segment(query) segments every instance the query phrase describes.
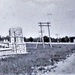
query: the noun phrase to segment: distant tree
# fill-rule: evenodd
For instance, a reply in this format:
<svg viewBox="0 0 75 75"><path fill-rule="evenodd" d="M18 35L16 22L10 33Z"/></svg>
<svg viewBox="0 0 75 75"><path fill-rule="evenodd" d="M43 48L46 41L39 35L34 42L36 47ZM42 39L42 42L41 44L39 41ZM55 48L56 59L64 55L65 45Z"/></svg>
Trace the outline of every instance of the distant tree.
<svg viewBox="0 0 75 75"><path fill-rule="evenodd" d="M61 37L60 42L69 42L69 38L70 37L66 36L62 38Z"/></svg>
<svg viewBox="0 0 75 75"><path fill-rule="evenodd" d="M65 36L65 42L69 42L69 40L68 36Z"/></svg>
<svg viewBox="0 0 75 75"><path fill-rule="evenodd" d="M2 39L0 35L0 37L0 42Z"/></svg>
<svg viewBox="0 0 75 75"><path fill-rule="evenodd" d="M62 38L59 38L59 42L62 42L61 39Z"/></svg>
<svg viewBox="0 0 75 75"><path fill-rule="evenodd" d="M38 38L34 38L33 41L34 42L36 42L40 40Z"/></svg>
<svg viewBox="0 0 75 75"><path fill-rule="evenodd" d="M63 38L65 37L61 38L61 42L65 42L65 38Z"/></svg>
<svg viewBox="0 0 75 75"><path fill-rule="evenodd" d="M0 41L3 41L4 40L1 36L0 39Z"/></svg>
<svg viewBox="0 0 75 75"><path fill-rule="evenodd" d="M9 41L10 41L10 37L8 36L7 35L4 39L8 40Z"/></svg>
<svg viewBox="0 0 75 75"><path fill-rule="evenodd" d="M24 42L27 42L27 40L25 36L24 38Z"/></svg>
<svg viewBox="0 0 75 75"><path fill-rule="evenodd" d="M45 36L44 37L44 42L49 42L49 37Z"/></svg>
<svg viewBox="0 0 75 75"><path fill-rule="evenodd" d="M53 42L57 42L57 39L53 38L51 38L52 43Z"/></svg>
<svg viewBox="0 0 75 75"><path fill-rule="evenodd" d="M69 40L70 38L70 42L74 42L75 37L70 37Z"/></svg>
<svg viewBox="0 0 75 75"><path fill-rule="evenodd" d="M33 42L33 38L31 37L29 38L28 39L29 42Z"/></svg>

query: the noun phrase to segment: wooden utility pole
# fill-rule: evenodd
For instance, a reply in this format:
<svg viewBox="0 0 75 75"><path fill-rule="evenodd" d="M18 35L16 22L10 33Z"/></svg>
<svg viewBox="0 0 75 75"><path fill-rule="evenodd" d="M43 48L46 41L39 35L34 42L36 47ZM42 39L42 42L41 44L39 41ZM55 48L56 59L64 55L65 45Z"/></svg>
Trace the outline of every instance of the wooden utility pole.
<svg viewBox="0 0 75 75"><path fill-rule="evenodd" d="M41 37L43 45L43 48L45 48L45 46L43 36L42 24L43 23L39 22L40 26L39 24L41 31L40 30L41 34Z"/></svg>
<svg viewBox="0 0 75 75"><path fill-rule="evenodd" d="M52 23L48 22L40 22L38 23L39 25L41 30L41 34L42 38L43 46L45 49L44 39L43 38L43 34L42 27L48 27L48 31L49 39L49 44L52 49L51 41L50 32L50 27L51 25L50 24Z"/></svg>
<svg viewBox="0 0 75 75"><path fill-rule="evenodd" d="M51 41L50 29L51 24L50 26L50 24L52 23L48 22L47 23L48 30L49 38L49 43L51 48L52 48Z"/></svg>

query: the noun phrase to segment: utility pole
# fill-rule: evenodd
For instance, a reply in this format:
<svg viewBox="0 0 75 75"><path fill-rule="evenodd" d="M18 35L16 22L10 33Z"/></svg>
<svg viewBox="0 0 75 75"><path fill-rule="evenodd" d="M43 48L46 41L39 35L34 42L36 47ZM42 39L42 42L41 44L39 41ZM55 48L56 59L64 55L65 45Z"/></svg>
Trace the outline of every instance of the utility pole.
<svg viewBox="0 0 75 75"><path fill-rule="evenodd" d="M45 47L43 36L42 27L48 27L48 31L49 39L49 44L52 49L51 41L50 32L50 27L51 25L50 24L52 23L48 22L39 22L40 26L39 24L41 31L41 33L43 45L44 49Z"/></svg>
<svg viewBox="0 0 75 75"><path fill-rule="evenodd" d="M51 26L49 22L47 22L48 29L49 39L49 43L51 48L52 48L51 41L50 30L50 26Z"/></svg>
<svg viewBox="0 0 75 75"><path fill-rule="evenodd" d="M39 24L41 31L41 37L43 45L43 48L45 48L45 46L43 36L42 24L41 22L37 23Z"/></svg>

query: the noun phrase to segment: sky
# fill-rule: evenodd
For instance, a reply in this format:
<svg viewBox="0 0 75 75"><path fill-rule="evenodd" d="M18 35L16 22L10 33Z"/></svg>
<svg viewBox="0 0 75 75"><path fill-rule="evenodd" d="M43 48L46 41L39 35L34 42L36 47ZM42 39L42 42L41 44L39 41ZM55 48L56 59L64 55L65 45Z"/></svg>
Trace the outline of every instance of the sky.
<svg viewBox="0 0 75 75"><path fill-rule="evenodd" d="M51 37L56 37L56 35L57 33L59 37L70 36L75 36L75 0L0 0L0 34L1 36L5 36L9 35L9 28L16 27L22 27L23 31L23 36L28 37L39 37L40 35L40 27L38 26L38 22L51 22L51 25L50 29L51 33ZM47 27L43 27L43 33L44 35L48 35L47 30L48 32Z"/></svg>

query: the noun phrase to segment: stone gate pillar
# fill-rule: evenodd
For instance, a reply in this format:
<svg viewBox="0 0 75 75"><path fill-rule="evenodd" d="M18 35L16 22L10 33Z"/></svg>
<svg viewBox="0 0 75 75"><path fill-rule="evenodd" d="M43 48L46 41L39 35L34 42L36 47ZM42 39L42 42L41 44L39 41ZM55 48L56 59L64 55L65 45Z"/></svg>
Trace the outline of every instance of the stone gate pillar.
<svg viewBox="0 0 75 75"><path fill-rule="evenodd" d="M25 45L23 35L22 28L18 27L16 28L10 28L9 31L10 41L10 45L14 51L19 52L26 51L26 43Z"/></svg>

